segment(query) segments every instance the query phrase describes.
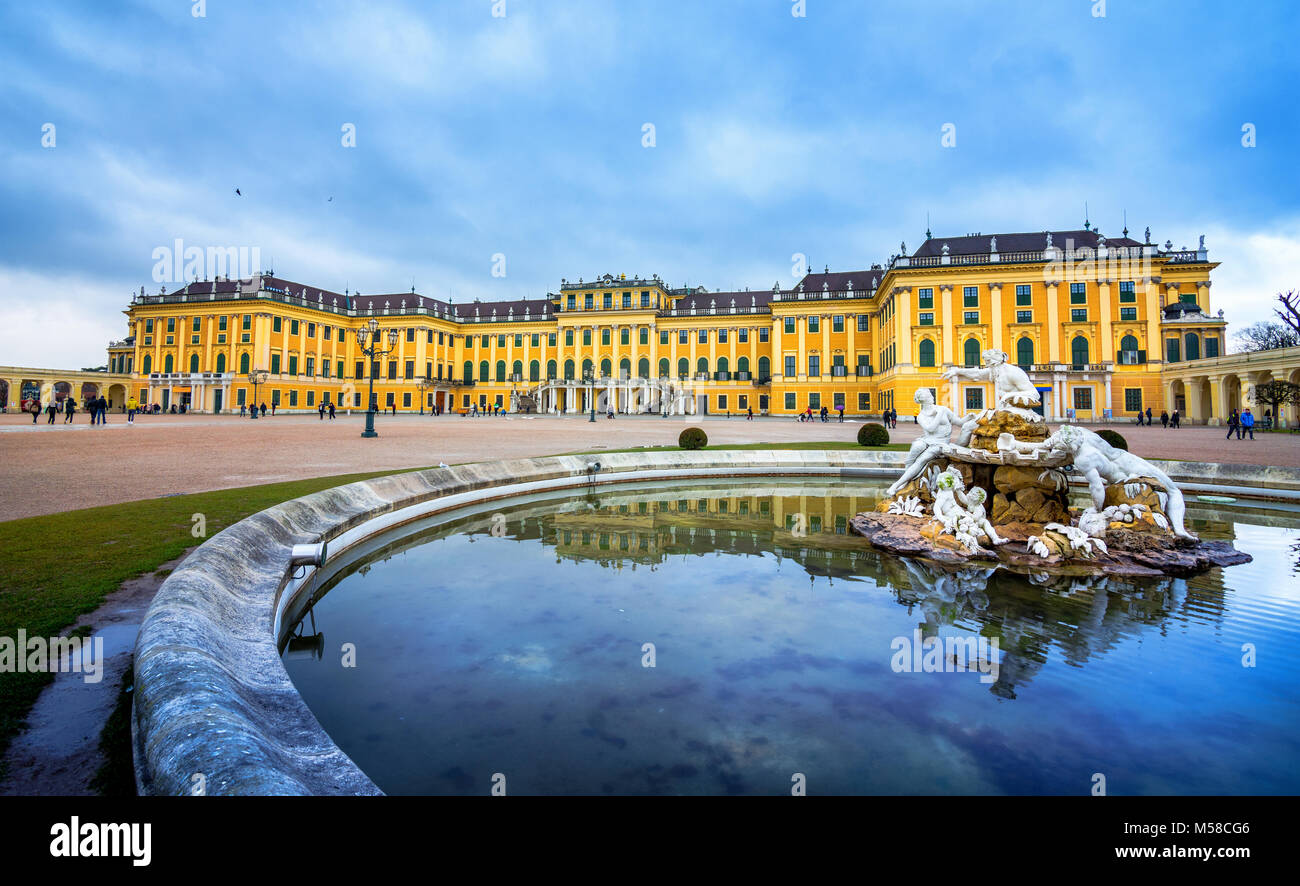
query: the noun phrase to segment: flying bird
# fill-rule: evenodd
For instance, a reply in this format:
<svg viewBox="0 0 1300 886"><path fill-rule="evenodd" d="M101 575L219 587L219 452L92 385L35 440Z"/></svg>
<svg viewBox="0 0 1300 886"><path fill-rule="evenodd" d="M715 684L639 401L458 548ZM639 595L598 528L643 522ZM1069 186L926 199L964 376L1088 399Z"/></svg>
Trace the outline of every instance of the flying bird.
<svg viewBox="0 0 1300 886"><path fill-rule="evenodd" d="M242 196L241 190L237 188L236 187L235 192L237 196Z"/></svg>
<svg viewBox="0 0 1300 886"><path fill-rule="evenodd" d="M327 200L327 202L332 202L333 198L331 195Z"/></svg>

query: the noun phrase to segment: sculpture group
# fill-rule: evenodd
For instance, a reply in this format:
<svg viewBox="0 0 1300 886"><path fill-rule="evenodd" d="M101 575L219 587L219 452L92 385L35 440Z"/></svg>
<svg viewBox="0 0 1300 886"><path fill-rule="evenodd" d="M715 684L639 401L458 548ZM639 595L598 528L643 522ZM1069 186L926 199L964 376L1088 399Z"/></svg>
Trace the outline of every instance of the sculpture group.
<svg viewBox="0 0 1300 886"><path fill-rule="evenodd" d="M930 389L920 388L914 396L922 435L910 446L903 470L874 514L857 515L853 528L883 549L942 560L993 559L1024 567L1063 566L1132 574L1189 573L1250 559L1222 543L1201 543L1187 528L1184 496L1167 473L1147 460L1112 445L1092 430L1067 424L1051 433L1039 411L1040 397L1026 373L997 349L983 352L983 367L947 370L943 377L990 381L995 389L992 407L962 416L936 402ZM1082 509L1070 505L1070 477L1084 480L1092 505Z"/></svg>

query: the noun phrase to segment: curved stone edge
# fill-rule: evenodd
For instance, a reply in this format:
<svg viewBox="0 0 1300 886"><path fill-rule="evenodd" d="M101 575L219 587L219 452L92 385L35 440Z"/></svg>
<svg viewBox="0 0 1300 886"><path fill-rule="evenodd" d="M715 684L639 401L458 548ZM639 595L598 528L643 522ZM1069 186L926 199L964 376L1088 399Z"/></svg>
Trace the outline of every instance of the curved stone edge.
<svg viewBox="0 0 1300 886"><path fill-rule="evenodd" d="M289 584L289 553L294 544L327 541L378 516L452 495L528 482L568 478L585 483L590 462L599 461L601 483L625 473L631 483L640 471L680 471L684 480L696 473L735 467L777 474L810 470L834 474L894 473L901 468L903 452L865 450L722 450L694 452L601 453L480 463L387 476L328 489L268 508L218 533L194 551L164 582L145 616L136 644L132 737L138 791L147 796L192 794L199 774L207 794L357 795L382 793L323 730L294 687L280 657L273 625Z"/></svg>

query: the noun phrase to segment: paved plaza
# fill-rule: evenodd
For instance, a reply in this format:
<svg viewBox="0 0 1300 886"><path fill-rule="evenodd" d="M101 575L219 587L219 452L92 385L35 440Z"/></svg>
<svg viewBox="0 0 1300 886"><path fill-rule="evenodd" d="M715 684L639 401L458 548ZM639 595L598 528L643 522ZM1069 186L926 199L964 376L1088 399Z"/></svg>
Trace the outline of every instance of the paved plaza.
<svg viewBox="0 0 1300 886"><path fill-rule="evenodd" d="M6 481L0 489L0 516L10 519L162 496L365 471L400 470L434 465L652 445L676 445L677 436L689 423L704 427L712 444L855 441L860 421L802 423L789 418L694 417L689 420L642 417L597 418L528 416L482 417L400 415L377 417L378 438L362 439L363 413L322 421L315 415L283 415L254 421L233 416L193 415L140 417L129 427L124 415L112 414L104 427L92 427L83 413L72 425L32 423L30 417L15 414L0 416L0 463L4 463ZM1255 441L1224 440L1225 429L1186 426L1177 430L1111 425L1125 435L1135 453L1146 457L1300 467L1300 434L1257 434ZM917 426L900 421L892 442L909 442L917 436Z"/></svg>

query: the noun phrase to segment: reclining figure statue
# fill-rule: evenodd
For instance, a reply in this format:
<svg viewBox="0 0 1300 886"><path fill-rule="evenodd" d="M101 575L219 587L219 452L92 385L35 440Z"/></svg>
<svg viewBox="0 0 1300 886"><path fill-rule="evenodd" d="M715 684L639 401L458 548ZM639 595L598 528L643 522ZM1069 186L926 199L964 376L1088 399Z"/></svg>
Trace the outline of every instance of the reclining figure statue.
<svg viewBox="0 0 1300 886"><path fill-rule="evenodd" d="M1184 528L1185 502L1181 492L1167 474L1147 461L1126 451L1113 447L1094 432L1072 425L1063 425L1056 432L1040 443L1016 442L1015 449L1024 452L1040 449L1060 450L1069 453L1073 458L1074 467L1086 478L1097 511L1104 511L1106 486L1110 484L1124 484L1126 493L1134 495L1142 477L1154 478L1162 484L1166 502L1166 513L1175 535L1190 539L1197 538Z"/></svg>

